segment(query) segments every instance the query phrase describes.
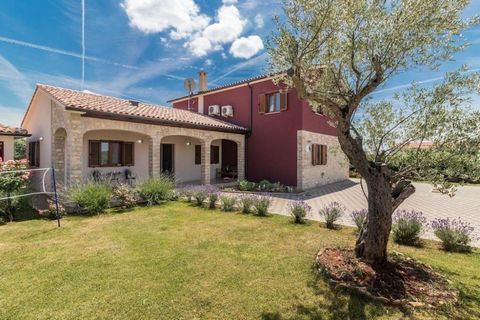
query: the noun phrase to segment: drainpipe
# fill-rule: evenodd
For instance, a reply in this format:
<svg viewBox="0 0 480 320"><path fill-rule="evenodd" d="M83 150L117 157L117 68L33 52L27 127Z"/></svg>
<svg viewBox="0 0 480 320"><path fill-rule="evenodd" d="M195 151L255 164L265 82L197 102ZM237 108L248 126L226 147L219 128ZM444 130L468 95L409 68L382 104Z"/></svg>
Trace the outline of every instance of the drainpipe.
<svg viewBox="0 0 480 320"><path fill-rule="evenodd" d="M250 119L249 132L246 136L245 151L245 177L247 180L249 176L248 173L248 140L249 136L251 136L253 129L253 88L251 84L251 83L246 84L248 85L250 93Z"/></svg>

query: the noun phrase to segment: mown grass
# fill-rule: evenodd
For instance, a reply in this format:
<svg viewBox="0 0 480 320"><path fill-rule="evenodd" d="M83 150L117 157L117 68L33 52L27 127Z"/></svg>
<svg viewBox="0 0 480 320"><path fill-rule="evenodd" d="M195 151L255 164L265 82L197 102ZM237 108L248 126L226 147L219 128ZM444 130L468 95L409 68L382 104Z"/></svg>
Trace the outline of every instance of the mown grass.
<svg viewBox="0 0 480 320"><path fill-rule="evenodd" d="M416 312L412 315L396 308L383 306L356 296L334 290L314 274L312 267L315 255L319 249L329 246L351 246L354 242L353 229L346 228L336 231L320 228L318 223L294 226L287 217L273 216L265 218L196 208L179 202L151 208L140 208L120 214L113 213L89 217L66 217L60 230L53 221L37 220L14 223L0 227L0 319L398 319L402 317L426 319L480 319L480 254L448 254L438 250L432 242L422 249L392 246L392 250L403 252L444 271L461 292L461 304L455 307Z"/></svg>

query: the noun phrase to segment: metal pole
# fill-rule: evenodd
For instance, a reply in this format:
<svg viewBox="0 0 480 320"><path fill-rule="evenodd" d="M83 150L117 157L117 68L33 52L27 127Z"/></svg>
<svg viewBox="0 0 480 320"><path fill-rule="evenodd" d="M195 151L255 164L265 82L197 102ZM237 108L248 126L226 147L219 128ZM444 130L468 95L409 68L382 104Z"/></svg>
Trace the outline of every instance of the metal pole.
<svg viewBox="0 0 480 320"><path fill-rule="evenodd" d="M58 201L58 197L56 185L55 170L53 166L52 167L52 176L53 180L54 196L54 201L56 208L56 214L57 224L59 228L60 226L60 217Z"/></svg>

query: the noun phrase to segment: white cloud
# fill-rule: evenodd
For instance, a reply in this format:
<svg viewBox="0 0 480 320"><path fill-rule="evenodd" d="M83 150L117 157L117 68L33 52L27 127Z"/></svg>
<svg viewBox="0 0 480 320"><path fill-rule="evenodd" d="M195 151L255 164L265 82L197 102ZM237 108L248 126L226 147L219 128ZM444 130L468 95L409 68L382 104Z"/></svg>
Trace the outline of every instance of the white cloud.
<svg viewBox="0 0 480 320"><path fill-rule="evenodd" d="M210 20L208 16L201 14L199 8L193 0L126 0L120 5L125 9L130 21L130 25L146 33L156 33L172 29L169 35L174 39L181 39L187 37L194 32L203 29L208 25Z"/></svg>
<svg viewBox="0 0 480 320"><path fill-rule="evenodd" d="M25 76L11 63L7 59L0 55L0 82L4 81L9 90L13 93L24 103L28 103L31 94L33 90Z"/></svg>
<svg viewBox="0 0 480 320"><path fill-rule="evenodd" d="M237 2L237 0L223 0L223 2L222 0L223 4L229 5L236 4Z"/></svg>
<svg viewBox="0 0 480 320"><path fill-rule="evenodd" d="M195 56L200 57L205 55L210 51L212 50L212 45L208 38L202 37L196 37L189 41L186 46L190 49Z"/></svg>
<svg viewBox="0 0 480 320"><path fill-rule="evenodd" d="M260 13L256 15L254 19L255 25L256 23L257 28L263 28L264 24L264 20L262 15Z"/></svg>
<svg viewBox="0 0 480 320"><path fill-rule="evenodd" d="M230 49L230 52L234 57L247 59L251 57L263 49L264 47L262 39L256 35L246 37L242 37L234 41Z"/></svg>
<svg viewBox="0 0 480 320"><path fill-rule="evenodd" d="M205 65L210 66L214 63L213 62L211 59L206 59L205 61Z"/></svg>

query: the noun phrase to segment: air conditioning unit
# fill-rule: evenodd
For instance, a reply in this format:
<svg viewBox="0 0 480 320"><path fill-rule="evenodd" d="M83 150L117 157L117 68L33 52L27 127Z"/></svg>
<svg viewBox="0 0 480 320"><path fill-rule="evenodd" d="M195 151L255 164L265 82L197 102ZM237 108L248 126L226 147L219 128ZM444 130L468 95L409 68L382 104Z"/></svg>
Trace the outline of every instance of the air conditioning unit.
<svg viewBox="0 0 480 320"><path fill-rule="evenodd" d="M220 115L220 106L218 105L210 105L208 108L208 115Z"/></svg>
<svg viewBox="0 0 480 320"><path fill-rule="evenodd" d="M221 113L223 117L233 117L233 107L231 105L221 106Z"/></svg>

